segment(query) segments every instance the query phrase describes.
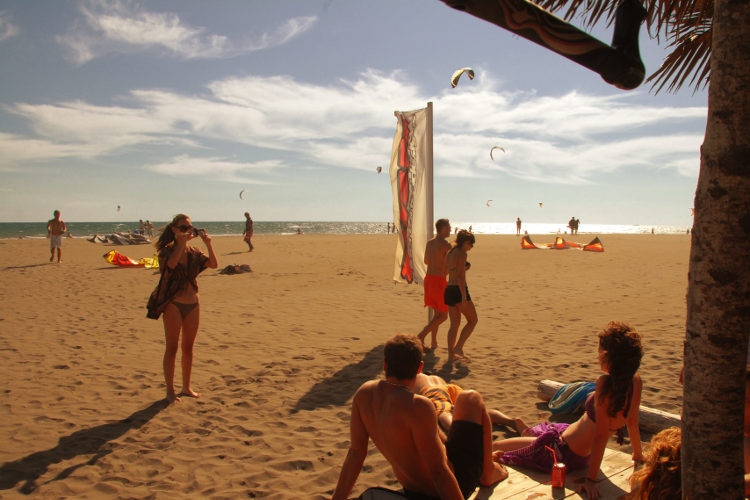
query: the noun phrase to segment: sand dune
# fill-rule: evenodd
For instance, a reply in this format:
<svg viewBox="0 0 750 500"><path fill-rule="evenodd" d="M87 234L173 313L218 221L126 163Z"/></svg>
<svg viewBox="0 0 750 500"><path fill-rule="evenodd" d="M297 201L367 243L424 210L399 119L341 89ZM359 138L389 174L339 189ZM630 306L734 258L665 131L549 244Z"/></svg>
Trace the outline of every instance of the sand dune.
<svg viewBox="0 0 750 500"><path fill-rule="evenodd" d="M201 326L196 345L193 385L203 396L165 407L162 370L163 330L161 322L145 318L145 300L159 277L151 270L113 268L100 257L111 248L136 259L154 254L151 246L110 247L77 239L64 241L63 264L48 264L47 240L5 240L0 242L0 347L4 390L0 419L4 445L0 451L0 494L1 498L54 497L101 498L227 498L322 499L330 496L347 450L350 398L360 383L381 373L383 343L395 333L420 331L426 319L420 287L392 283L393 235L337 236L256 236L256 251L247 254L240 238L215 238L220 265L249 264L254 272L230 277L211 269L201 276ZM643 404L679 414L682 389L676 379L681 365L689 236L609 235L602 238L606 252L597 254L574 251L522 251L516 236L478 236L467 279L481 321L466 347L472 363L447 365L446 326L441 329L440 348L424 360L427 369L463 386L479 390L491 406L533 422L550 416L535 398L537 381L546 378L560 381L593 380L598 376L595 334L611 319L627 320L644 334L645 355L641 372L644 383ZM373 448L353 493L372 485L396 485L385 460Z"/></svg>

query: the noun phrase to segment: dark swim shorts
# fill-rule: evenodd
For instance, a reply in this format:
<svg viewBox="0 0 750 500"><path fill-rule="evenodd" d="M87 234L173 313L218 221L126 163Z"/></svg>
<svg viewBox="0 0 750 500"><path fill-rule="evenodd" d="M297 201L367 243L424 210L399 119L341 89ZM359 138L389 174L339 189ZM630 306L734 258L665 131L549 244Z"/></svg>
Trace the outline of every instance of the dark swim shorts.
<svg viewBox="0 0 750 500"><path fill-rule="evenodd" d="M462 302L462 298L460 289L458 285L448 285L445 290L444 295L444 301L447 306L452 307ZM466 295L467 301L471 301L471 298L468 287L466 287Z"/></svg>
<svg viewBox="0 0 750 500"><path fill-rule="evenodd" d="M448 459L453 466L456 479L464 498L468 498L479 485L483 468L484 450L484 432L481 424L463 420L454 420L450 428L445 445ZM434 497L406 490L403 494L410 500L438 500Z"/></svg>

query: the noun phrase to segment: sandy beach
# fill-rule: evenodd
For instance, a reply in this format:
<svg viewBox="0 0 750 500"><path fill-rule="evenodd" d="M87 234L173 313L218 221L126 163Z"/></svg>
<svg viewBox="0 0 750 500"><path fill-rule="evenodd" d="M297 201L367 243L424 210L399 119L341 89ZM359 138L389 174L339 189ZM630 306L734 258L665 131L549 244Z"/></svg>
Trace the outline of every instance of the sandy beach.
<svg viewBox="0 0 750 500"><path fill-rule="evenodd" d="M200 276L201 325L196 344L192 386L203 396L166 407L161 363L164 347L162 322L145 318L145 303L159 276L152 270L113 268L101 256L113 248L134 259L153 256L154 246L109 246L78 239L64 240L62 264L49 264L48 239L0 240L0 342L3 397L0 413L0 498L220 498L329 499L348 447L350 399L362 381L382 375L382 343L396 333L418 333L426 321L421 287L393 284L394 235L304 235L255 237L253 254L238 237L214 238L220 269L206 271ZM679 414L682 401L678 375L681 364L690 237L685 235L602 235L605 252L521 250L518 236L478 235L467 278L480 321L465 350L472 362L447 365L446 324L441 327L438 350L425 358L426 369L462 386L480 391L488 405L532 423L550 417L535 395L538 380L595 380L598 374L596 333L611 319L627 321L643 334L645 353L641 369L644 405ZM373 446L352 495L356 496L370 485L396 486L388 465ZM250 264L253 273L230 276L217 273L227 264ZM554 235L533 236L535 243L552 242ZM593 235L579 235L571 240L587 244ZM495 436L513 435L498 427Z"/></svg>

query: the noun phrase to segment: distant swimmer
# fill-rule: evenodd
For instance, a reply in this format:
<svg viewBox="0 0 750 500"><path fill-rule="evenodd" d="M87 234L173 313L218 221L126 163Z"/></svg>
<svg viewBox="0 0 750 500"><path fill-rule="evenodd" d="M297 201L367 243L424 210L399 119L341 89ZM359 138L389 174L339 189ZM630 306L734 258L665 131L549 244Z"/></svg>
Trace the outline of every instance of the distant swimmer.
<svg viewBox="0 0 750 500"><path fill-rule="evenodd" d="M520 235L522 224L520 217L517 217L516 222L517 235Z"/></svg>
<svg viewBox="0 0 750 500"><path fill-rule="evenodd" d="M250 212L245 212L246 222L245 228L243 232L243 240L247 243L249 248L248 252L252 252L254 248L251 242L251 239L253 235L253 221L249 213Z"/></svg>
<svg viewBox="0 0 750 500"><path fill-rule="evenodd" d="M437 333L439 326L448 318L448 309L444 301L444 294L447 283L446 278L446 256L452 247L446 240L452 230L448 219L439 219L436 223L436 236L426 243L424 261L427 266L427 270L424 280L424 306L432 309L434 315L418 336L423 346L426 335L431 332L431 349L437 349Z"/></svg>
<svg viewBox="0 0 750 500"><path fill-rule="evenodd" d="M65 222L60 217L60 211L58 210L53 211L54 218L49 220L47 226L47 237L50 238L50 252L51 250L50 262L53 262L55 251L57 248L57 262L61 263L61 255L62 237L65 233L67 229Z"/></svg>

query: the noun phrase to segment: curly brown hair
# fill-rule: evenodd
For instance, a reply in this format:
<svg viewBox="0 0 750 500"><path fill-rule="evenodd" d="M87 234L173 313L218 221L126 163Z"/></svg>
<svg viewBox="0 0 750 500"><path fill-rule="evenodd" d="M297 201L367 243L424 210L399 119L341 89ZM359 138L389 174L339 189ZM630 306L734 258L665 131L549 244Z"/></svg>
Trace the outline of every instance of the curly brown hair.
<svg viewBox="0 0 750 500"><path fill-rule="evenodd" d="M608 367L609 374L605 380L600 398L609 400L608 412L611 417L615 417L621 409L627 417L632 397L633 378L639 368L643 353L640 334L629 325L621 322L612 321L598 335L604 361Z"/></svg>
<svg viewBox="0 0 750 500"><path fill-rule="evenodd" d="M681 430L677 427L672 427L661 431L653 437L645 453L646 462L642 468L631 475L631 493L625 498L629 500L642 500L657 499L664 500L681 499L681 455L680 451L681 445Z"/></svg>
<svg viewBox="0 0 750 500"><path fill-rule="evenodd" d="M469 241L473 245L475 242L475 238L474 234L466 230L460 230L457 235L455 243L457 248L460 248L464 242Z"/></svg>

